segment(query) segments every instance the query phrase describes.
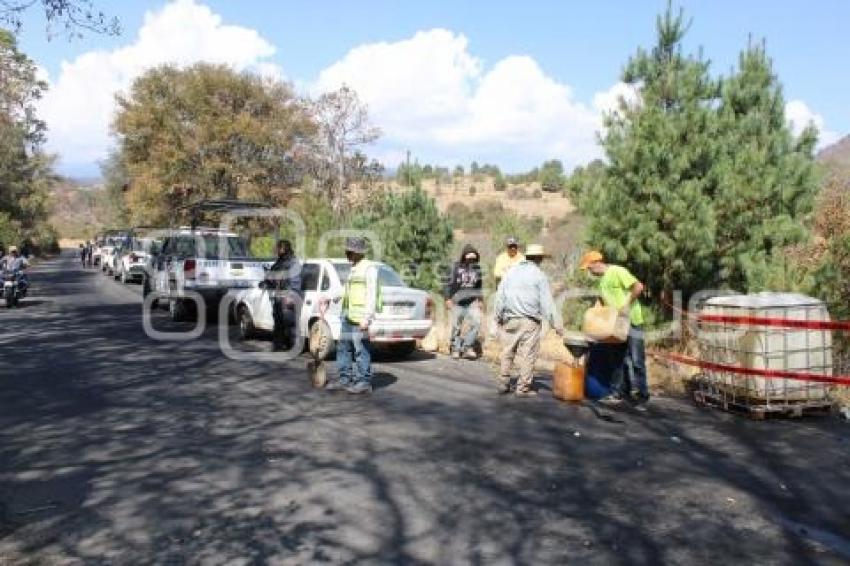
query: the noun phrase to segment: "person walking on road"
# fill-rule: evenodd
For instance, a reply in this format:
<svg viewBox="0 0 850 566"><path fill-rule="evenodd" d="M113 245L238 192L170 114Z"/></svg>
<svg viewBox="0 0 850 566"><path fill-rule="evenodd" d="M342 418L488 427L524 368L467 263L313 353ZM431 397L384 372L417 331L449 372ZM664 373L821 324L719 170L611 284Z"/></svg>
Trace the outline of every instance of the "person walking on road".
<svg viewBox="0 0 850 566"><path fill-rule="evenodd" d="M462 355L470 359L476 359L478 355L474 347L477 340L482 318L482 287L483 279L480 264L480 256L477 250L470 244L466 244L462 250L460 260L454 264L448 281L444 291L446 306L451 315L452 327L450 341L450 351L453 359L459 359ZM463 332L464 323L468 329Z"/></svg>
<svg viewBox="0 0 850 566"><path fill-rule="evenodd" d="M508 237L505 242L506 248L496 259L493 272L496 285L498 286L509 269L525 260L525 256L519 252L519 243L517 238L513 237Z"/></svg>
<svg viewBox="0 0 850 566"><path fill-rule="evenodd" d="M291 349L295 341L295 329L299 316L301 297L301 263L294 254L290 240L281 240L278 244L278 258L265 275L266 287L270 292L269 296L272 306L273 322L273 351L283 351Z"/></svg>
<svg viewBox="0 0 850 566"><path fill-rule="evenodd" d="M626 268L618 265L607 264L602 253L598 251L590 251L582 257L580 268L585 270L598 279L598 289L601 299L605 305L617 309L622 316L629 316L631 327L626 343L621 371L615 371L612 386L612 401L616 401L620 398L633 399L640 407L650 398L645 358L644 317L639 298L646 287Z"/></svg>
<svg viewBox="0 0 850 566"><path fill-rule="evenodd" d="M337 344L337 364L339 372L338 380L329 382L325 388L329 390L339 390L344 389L353 394L371 393L372 389L371 355L369 349L369 328L380 305L380 289L378 284L377 267L374 263L365 259L367 248L365 239L352 237L346 240L346 257L353 265L342 295L342 309L340 338ZM322 306L322 313L327 309L327 301Z"/></svg>
<svg viewBox="0 0 850 566"><path fill-rule="evenodd" d="M495 314L500 325L502 346L498 384L498 391L503 394L509 392L512 368L516 365L518 372L516 395L520 397L529 397L537 394L533 387L534 366L539 354L542 337L542 323L546 321L562 336L564 332L563 323L552 296L548 280L539 266L547 255L542 245L533 244L528 246L525 259L509 270L499 286L495 303Z"/></svg>

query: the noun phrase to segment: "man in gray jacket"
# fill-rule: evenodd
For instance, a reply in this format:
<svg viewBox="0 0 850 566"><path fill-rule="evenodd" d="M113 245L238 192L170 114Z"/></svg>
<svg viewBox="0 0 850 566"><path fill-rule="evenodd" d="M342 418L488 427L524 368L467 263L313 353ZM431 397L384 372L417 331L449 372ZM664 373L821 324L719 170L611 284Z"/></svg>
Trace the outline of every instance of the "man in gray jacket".
<svg viewBox="0 0 850 566"><path fill-rule="evenodd" d="M548 280L539 266L547 255L542 245L533 244L528 246L525 254L526 258L508 271L498 288L495 306L495 314L500 325L502 347L498 380L498 392L509 393L512 367L516 364L518 372L516 395L520 397L536 396L533 386L533 376L534 366L539 354L542 337L542 322L547 321L561 336L563 332L562 319L553 299Z"/></svg>

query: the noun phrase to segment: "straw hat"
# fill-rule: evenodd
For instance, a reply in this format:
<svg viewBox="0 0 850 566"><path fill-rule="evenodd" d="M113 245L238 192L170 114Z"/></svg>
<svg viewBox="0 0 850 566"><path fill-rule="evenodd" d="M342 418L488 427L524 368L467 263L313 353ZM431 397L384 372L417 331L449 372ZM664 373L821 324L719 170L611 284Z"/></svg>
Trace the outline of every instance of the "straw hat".
<svg viewBox="0 0 850 566"><path fill-rule="evenodd" d="M543 245L538 244L529 244L526 249L525 254L526 257L548 257L549 255L545 250Z"/></svg>

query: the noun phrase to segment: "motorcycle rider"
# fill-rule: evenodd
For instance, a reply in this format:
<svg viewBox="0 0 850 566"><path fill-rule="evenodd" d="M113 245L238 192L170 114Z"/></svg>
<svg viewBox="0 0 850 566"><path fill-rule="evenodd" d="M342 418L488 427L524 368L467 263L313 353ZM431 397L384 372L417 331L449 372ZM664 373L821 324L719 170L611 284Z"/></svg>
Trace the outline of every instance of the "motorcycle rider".
<svg viewBox="0 0 850 566"><path fill-rule="evenodd" d="M278 258L268 271L265 277L266 288L270 290L270 298L274 322L272 351L282 351L290 349L294 343L294 332L300 308L301 288L301 263L294 254L290 240L281 240L278 245Z"/></svg>
<svg viewBox="0 0 850 566"><path fill-rule="evenodd" d="M24 271L28 266L28 262L26 258L20 255L17 246L10 246L8 255L0 259L0 271L20 271L19 286L22 292L26 290L28 286L28 279Z"/></svg>

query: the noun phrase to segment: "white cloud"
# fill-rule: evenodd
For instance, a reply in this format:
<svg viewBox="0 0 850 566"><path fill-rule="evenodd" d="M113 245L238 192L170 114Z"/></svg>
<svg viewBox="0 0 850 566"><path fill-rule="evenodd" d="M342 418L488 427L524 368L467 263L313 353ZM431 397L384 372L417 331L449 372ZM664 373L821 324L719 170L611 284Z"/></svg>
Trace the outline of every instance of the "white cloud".
<svg viewBox="0 0 850 566"><path fill-rule="evenodd" d="M841 136L836 132L826 129L823 116L815 112L804 102L798 99L786 102L785 111L785 117L789 124L794 135L797 136L809 125L814 125L818 131L818 147L819 149L830 145L838 141Z"/></svg>
<svg viewBox="0 0 850 566"><path fill-rule="evenodd" d="M608 90L596 93L593 98L593 107L598 112L604 114L615 112L620 109L621 100L630 106L638 102L639 98L639 89L632 85L627 84L623 82L618 82L608 89Z"/></svg>
<svg viewBox="0 0 850 566"><path fill-rule="evenodd" d="M571 88L547 75L532 57L513 55L500 60L486 70L482 60L469 52L467 37L444 29L417 32L412 38L392 43L385 42L360 46L351 50L339 61L321 72L314 86L314 91L325 91L346 84L354 88L368 105L373 119L383 129L382 152L393 153L409 147L424 160L436 160L443 156L459 156L458 161L465 162L474 159L496 162L509 168L521 168L536 164L549 157L560 157L568 167L602 155L595 141L596 132L601 126L601 111L575 100Z"/></svg>
<svg viewBox="0 0 850 566"><path fill-rule="evenodd" d="M507 170L523 170L549 158L560 158L568 168L603 155L595 139L602 126L603 114L617 110L620 99L633 104L640 98L636 89L620 82L584 101L578 100L568 85L548 75L532 57L515 54L489 64L472 53L466 36L446 29L432 29L400 41L372 43L355 47L309 82L303 77L294 79L299 88L314 95L348 83L368 105L371 116L385 135L369 152L391 168L402 160L408 148L421 160L449 165L473 160L495 162ZM225 63L239 69L250 69L270 78L284 79L283 70L273 58L277 48L253 29L223 23L222 18L195 0L175 0L159 10L147 13L137 36L128 45L109 51L91 51L63 64L39 110L50 126L49 150L60 153L65 164L92 163L104 157L110 144L109 127L115 107L113 93L125 91L136 77L153 66L170 62L184 67L198 61ZM786 105L786 116L797 134L810 121L821 131L820 146L828 145L840 136L824 128L824 118L798 99Z"/></svg>
<svg viewBox="0 0 850 566"><path fill-rule="evenodd" d="M253 69L264 75L279 78L283 75L281 68L267 60L275 53L275 47L253 29L223 24L220 16L192 0L176 0L157 11L148 12L137 36L131 44L109 51L93 51L82 54L72 61L63 61L59 74L41 104L39 111L50 127L48 149L60 153L65 164L90 163L104 158L110 144L109 127L115 107L114 94L126 90L135 78L149 68L166 63L187 66L199 61L229 64L238 69Z"/></svg>

